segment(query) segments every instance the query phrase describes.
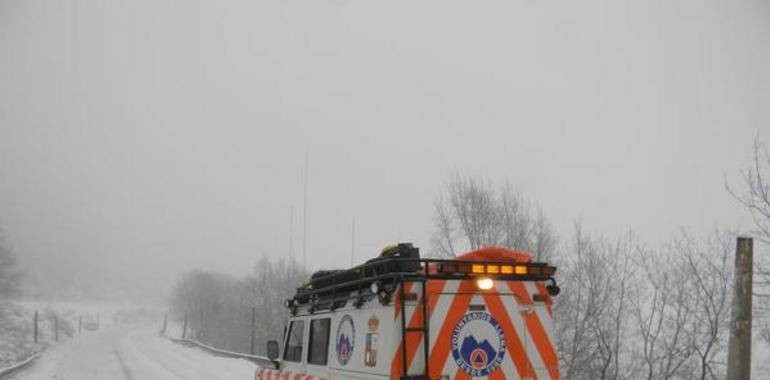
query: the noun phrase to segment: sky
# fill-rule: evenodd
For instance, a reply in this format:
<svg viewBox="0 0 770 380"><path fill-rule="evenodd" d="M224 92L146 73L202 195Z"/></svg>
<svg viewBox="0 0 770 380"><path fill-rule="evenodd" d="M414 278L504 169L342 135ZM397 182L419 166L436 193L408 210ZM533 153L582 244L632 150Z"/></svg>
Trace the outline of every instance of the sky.
<svg viewBox="0 0 770 380"><path fill-rule="evenodd" d="M592 232L613 236L631 229L651 245L662 243L680 228L705 233L719 224L749 231L750 218L725 190L725 182L738 183L740 171L750 163L752 138L757 134L770 142L770 5L765 1L660 0L642 1L593 0L421 1L295 0L229 1L113 0L0 0L0 223L7 241L31 278L66 289L129 287L136 292L164 290L183 272L197 267L243 275L263 256L301 258L304 239L310 269L350 264L352 224L355 219L355 261L360 263L394 241L411 241L429 251L433 204L453 172L512 185L541 205L561 236L567 236L578 219ZM304 175L307 157L306 240L302 235Z"/></svg>

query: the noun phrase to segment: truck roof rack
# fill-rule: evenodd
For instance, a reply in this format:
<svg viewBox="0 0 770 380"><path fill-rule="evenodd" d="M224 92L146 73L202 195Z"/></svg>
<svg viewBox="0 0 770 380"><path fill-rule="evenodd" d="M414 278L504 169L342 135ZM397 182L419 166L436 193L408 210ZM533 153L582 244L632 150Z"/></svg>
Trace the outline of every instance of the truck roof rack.
<svg viewBox="0 0 770 380"><path fill-rule="evenodd" d="M431 279L458 280L476 278L482 275L496 280L513 281L550 281L549 292L558 288L553 278L556 268L541 262L516 262L509 259L475 261L452 259L425 259L418 256L416 258L380 257L358 266L345 270L337 270L316 272L307 283L297 289L296 295L285 303L295 315L298 307L309 308L311 313L318 310L333 310L342 306L352 299L356 301L354 305L358 308L376 296L384 304L389 303L396 285L408 281L426 281Z"/></svg>

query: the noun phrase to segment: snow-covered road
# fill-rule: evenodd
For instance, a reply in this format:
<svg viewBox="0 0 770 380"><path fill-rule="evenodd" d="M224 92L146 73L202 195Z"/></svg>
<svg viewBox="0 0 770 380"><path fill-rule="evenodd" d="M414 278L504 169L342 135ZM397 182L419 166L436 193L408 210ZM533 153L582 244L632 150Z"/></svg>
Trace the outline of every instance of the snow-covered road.
<svg viewBox="0 0 770 380"><path fill-rule="evenodd" d="M181 346L158 336L150 330L115 328L84 335L50 348L33 366L12 378L14 380L167 380L224 380L253 379L255 364L245 360L215 357L193 348Z"/></svg>

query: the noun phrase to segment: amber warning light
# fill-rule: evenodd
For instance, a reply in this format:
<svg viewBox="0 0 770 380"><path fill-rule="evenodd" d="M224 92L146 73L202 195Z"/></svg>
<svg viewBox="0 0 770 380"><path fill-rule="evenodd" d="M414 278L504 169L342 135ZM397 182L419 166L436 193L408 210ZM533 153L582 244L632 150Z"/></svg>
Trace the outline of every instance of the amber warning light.
<svg viewBox="0 0 770 380"><path fill-rule="evenodd" d="M455 273L487 275L508 275L531 276L553 276L556 270L555 267L540 263L518 264L495 264L473 263L441 263L438 267L438 271L442 273Z"/></svg>

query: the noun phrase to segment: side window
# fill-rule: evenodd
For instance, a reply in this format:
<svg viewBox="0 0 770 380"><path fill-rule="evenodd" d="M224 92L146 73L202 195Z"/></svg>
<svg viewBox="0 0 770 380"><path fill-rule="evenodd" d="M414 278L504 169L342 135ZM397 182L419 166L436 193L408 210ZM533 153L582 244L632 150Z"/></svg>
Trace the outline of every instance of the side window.
<svg viewBox="0 0 770 380"><path fill-rule="evenodd" d="M325 318L323 319L315 319L311 321L310 328L309 348L308 357L308 363L316 365L327 365L327 360L330 330L330 318Z"/></svg>
<svg viewBox="0 0 770 380"><path fill-rule="evenodd" d="M304 330L304 321L300 320L291 321L284 351L284 360L294 362L301 362L302 358Z"/></svg>

